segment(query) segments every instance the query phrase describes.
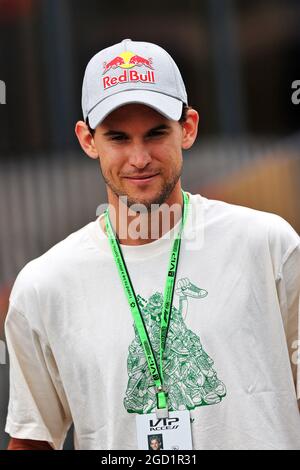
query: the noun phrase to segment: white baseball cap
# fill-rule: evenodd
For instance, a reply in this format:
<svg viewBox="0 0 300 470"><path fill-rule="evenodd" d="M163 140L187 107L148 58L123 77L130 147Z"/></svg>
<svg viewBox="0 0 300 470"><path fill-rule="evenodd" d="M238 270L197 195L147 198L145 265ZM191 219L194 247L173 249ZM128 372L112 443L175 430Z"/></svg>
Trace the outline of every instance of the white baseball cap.
<svg viewBox="0 0 300 470"><path fill-rule="evenodd" d="M169 119L174 120L180 120L183 104L187 104L187 96L184 83L177 65L169 54L159 46L151 43L134 41L126 39L121 42L105 49L93 56L86 67L82 89L82 108L84 120L88 118L90 127L94 129L102 122L105 117L120 106L131 103L139 103L151 107Z"/></svg>

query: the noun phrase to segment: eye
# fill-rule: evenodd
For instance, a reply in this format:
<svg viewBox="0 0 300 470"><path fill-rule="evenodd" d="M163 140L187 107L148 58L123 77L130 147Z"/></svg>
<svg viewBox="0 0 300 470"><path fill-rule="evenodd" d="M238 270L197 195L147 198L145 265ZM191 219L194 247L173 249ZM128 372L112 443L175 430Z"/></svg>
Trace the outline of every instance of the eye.
<svg viewBox="0 0 300 470"><path fill-rule="evenodd" d="M155 131L151 131L148 136L151 138L154 137L160 137L166 135L166 130L153 130Z"/></svg>
<svg viewBox="0 0 300 470"><path fill-rule="evenodd" d="M115 141L123 141L127 139L128 138L124 135L120 134L117 134L112 136L111 135L110 140Z"/></svg>

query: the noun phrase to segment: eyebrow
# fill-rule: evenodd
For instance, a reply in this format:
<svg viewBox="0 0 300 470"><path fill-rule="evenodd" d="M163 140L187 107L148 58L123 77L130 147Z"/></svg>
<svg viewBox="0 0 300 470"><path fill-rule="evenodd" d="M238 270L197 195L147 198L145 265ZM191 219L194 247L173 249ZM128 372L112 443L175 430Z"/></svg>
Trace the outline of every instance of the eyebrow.
<svg viewBox="0 0 300 470"><path fill-rule="evenodd" d="M166 124L161 124L147 131L145 135L149 135L154 132L162 130L170 130L171 128L172 127ZM116 135L120 135L127 136L127 133L123 131L115 130L109 130L103 133L103 135L107 137L113 136Z"/></svg>

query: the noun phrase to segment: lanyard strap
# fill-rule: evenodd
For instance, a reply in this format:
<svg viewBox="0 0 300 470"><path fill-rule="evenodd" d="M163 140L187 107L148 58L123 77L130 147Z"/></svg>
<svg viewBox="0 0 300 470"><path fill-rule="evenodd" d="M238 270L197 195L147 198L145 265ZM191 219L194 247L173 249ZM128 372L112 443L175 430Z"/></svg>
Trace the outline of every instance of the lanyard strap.
<svg viewBox="0 0 300 470"><path fill-rule="evenodd" d="M110 221L108 210L107 208L105 212L105 217L106 229L114 258L118 269L121 280L135 324L144 352L148 367L156 389L157 405L157 409L167 410L167 394L163 385L164 381L163 374L163 354L165 349L168 330L171 315L172 305L181 241L181 235L186 221L188 209L189 199L186 192L182 190L183 200L183 207L181 225L177 236L174 241L168 267L168 272L165 287L163 305L161 314L160 337L159 366L158 367L154 352L136 297L121 249L117 234L115 233Z"/></svg>

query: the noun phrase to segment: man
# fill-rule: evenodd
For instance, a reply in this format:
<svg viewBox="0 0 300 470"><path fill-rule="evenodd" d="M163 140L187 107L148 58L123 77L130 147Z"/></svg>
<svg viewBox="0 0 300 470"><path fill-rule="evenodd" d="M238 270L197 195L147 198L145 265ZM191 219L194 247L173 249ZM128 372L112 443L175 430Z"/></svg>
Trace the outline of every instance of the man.
<svg viewBox="0 0 300 470"><path fill-rule="evenodd" d="M153 450L158 451L156 450L161 450L161 442L158 436L154 435L149 438L149 450Z"/></svg>
<svg viewBox="0 0 300 470"><path fill-rule="evenodd" d="M82 101L84 120L76 123L76 134L83 150L91 159L98 159L107 190L109 207L98 218L53 247L40 257L28 263L19 274L12 290L6 325L6 334L10 358L10 398L6 429L12 438L9 448L62 448L69 425L74 424L75 449L126 449L147 448L147 433L154 429L163 433L178 430L184 420L186 432L180 435L183 444L176 439L177 448L212 449L300 449L300 420L297 401L300 397L299 371L297 357L299 334L300 238L287 222L275 215L208 199L182 191L180 179L182 168L182 149L189 149L197 137L198 113L188 106L185 88L178 68L167 52L154 44L125 40L96 54L89 63L85 72ZM144 429L141 420L149 418L151 429Z"/></svg>

